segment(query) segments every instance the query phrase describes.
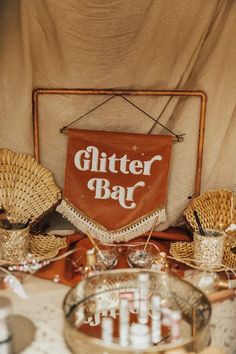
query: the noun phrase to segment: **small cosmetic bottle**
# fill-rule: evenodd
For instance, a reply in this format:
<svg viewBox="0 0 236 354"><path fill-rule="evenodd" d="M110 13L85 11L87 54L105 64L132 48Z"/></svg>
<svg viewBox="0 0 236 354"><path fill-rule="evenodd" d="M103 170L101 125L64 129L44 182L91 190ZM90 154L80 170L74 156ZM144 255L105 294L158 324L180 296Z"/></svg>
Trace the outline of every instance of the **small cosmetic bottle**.
<svg viewBox="0 0 236 354"><path fill-rule="evenodd" d="M96 266L96 254L94 248L87 250L86 255L86 264L82 272L83 274L83 278L85 279L89 277L98 273L99 272Z"/></svg>
<svg viewBox="0 0 236 354"><path fill-rule="evenodd" d="M122 298L121 297L119 306L120 316L119 325L120 341L120 345L123 347L127 347L129 344L129 303L128 299L124 298Z"/></svg>
<svg viewBox="0 0 236 354"><path fill-rule="evenodd" d="M102 339L104 343L104 345L108 345L112 344L113 340L113 322L112 318L108 317L104 317L102 320Z"/></svg>
<svg viewBox="0 0 236 354"><path fill-rule="evenodd" d="M148 325L135 323L131 325L130 334L130 338L131 348L134 349L134 353L138 353L139 354L143 353L144 350L150 346L150 333Z"/></svg>
<svg viewBox="0 0 236 354"><path fill-rule="evenodd" d="M152 342L154 345L160 342L162 338L161 333L161 299L159 295L154 295L152 298Z"/></svg>
<svg viewBox="0 0 236 354"><path fill-rule="evenodd" d="M178 341L180 338L180 330L181 316L181 312L179 311L172 311L171 316L171 341L174 342Z"/></svg>
<svg viewBox="0 0 236 354"><path fill-rule="evenodd" d="M146 324L148 323L149 311L148 301L149 281L149 274L147 273L140 273L138 276L138 280L139 298L139 305L138 320L140 324Z"/></svg>

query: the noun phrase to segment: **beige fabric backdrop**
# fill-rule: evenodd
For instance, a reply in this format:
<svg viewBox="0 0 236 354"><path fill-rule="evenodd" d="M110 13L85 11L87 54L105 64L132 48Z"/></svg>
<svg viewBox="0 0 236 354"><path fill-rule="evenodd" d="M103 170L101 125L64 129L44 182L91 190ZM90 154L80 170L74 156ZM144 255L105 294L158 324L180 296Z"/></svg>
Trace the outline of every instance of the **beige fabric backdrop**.
<svg viewBox="0 0 236 354"><path fill-rule="evenodd" d="M235 137L236 125L236 42L236 1L231 0L80 0L0 0L0 86L1 90L0 105L0 146L9 148L18 152L33 153L31 93L34 88L72 88L169 89L179 89L204 90L208 96L208 101L203 169L202 190L225 187L236 189ZM172 129L177 133L187 133L184 142L175 144L172 158L167 211L169 220L159 228L163 229L180 221L182 212L188 201L187 197L193 193L198 125L199 103L197 99L172 100L167 104L168 99L136 98L134 102ZM40 135L42 164L52 170L59 185L63 186L65 160L66 136L58 133L59 128L67 124L104 99L104 97L87 97L55 96L40 99ZM76 126L80 128L148 133L154 123L118 97L92 115L81 120ZM156 126L151 133L163 132Z"/></svg>

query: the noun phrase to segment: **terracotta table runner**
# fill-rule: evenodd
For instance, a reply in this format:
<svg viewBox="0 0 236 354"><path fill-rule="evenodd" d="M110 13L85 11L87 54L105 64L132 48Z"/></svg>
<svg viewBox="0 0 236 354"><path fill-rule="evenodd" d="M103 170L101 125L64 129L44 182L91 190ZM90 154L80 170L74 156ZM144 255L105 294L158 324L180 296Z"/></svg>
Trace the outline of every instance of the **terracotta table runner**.
<svg viewBox="0 0 236 354"><path fill-rule="evenodd" d="M69 286L73 286L81 280L81 273L79 269L81 265L85 264L85 254L88 249L92 247L91 243L85 235L80 233L77 233L72 235L67 236L67 247L60 252L60 256L68 251L77 249L74 253L58 261L52 263L37 272L38 277L50 280L55 280ZM174 241L189 241L189 237L182 230L176 229L171 229L164 232L154 232L152 236L152 242L156 244L160 250L169 254L170 243ZM118 261L117 268L128 268L127 258L126 256L120 255ZM172 270L173 270L181 274L183 269L187 268L174 261L170 262ZM147 235L144 235L126 243L145 242Z"/></svg>

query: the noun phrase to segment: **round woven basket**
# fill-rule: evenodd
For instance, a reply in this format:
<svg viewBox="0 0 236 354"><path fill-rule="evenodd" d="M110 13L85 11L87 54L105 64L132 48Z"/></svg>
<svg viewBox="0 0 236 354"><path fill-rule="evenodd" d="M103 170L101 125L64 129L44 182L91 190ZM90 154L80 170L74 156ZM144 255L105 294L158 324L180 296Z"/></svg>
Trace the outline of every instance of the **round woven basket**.
<svg viewBox="0 0 236 354"><path fill-rule="evenodd" d="M4 149L0 149L0 205L4 206L11 220L24 223L30 218L32 223L34 222L42 216L58 202L61 197L61 193L54 181L51 172L42 166L38 164L36 160L30 155L16 153L10 150Z"/></svg>

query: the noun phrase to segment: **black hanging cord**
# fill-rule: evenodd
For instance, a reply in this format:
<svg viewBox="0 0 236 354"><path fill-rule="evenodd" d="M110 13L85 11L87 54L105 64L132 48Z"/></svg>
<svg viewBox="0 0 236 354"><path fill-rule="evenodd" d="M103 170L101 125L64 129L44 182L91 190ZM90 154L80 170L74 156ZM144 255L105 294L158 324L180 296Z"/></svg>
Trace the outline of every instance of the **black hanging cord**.
<svg viewBox="0 0 236 354"><path fill-rule="evenodd" d="M178 142L183 140L183 138L182 138L185 134L178 135L176 134L171 130L159 122L158 119L156 119L142 109L127 98L122 95L118 95L118 97L120 97L136 108L138 110L144 114L155 122L148 134L150 134L156 124L160 125L162 127L176 137L176 138ZM69 127L95 110L105 104L109 101L115 97L117 97L117 95L113 95L87 112L85 113L81 116L77 118L66 126L62 127L60 130L61 134L62 133ZM161 113L163 112L165 108L164 108L162 112ZM168 103L170 101L169 99Z"/></svg>
<svg viewBox="0 0 236 354"><path fill-rule="evenodd" d="M149 132L150 133L153 129L156 124L160 125L162 127L176 137L178 141L182 141L182 136L186 135L184 134L186 133L178 135L176 134L168 128L162 124L157 120L153 117L138 106L128 99L122 95L119 96L121 97L137 109L154 121L155 123L154 125Z"/></svg>
<svg viewBox="0 0 236 354"><path fill-rule="evenodd" d="M110 100L114 98L116 96L114 95L110 97L90 110L82 115L82 116L79 117L72 122L68 124L68 125L61 128L60 129L60 133L62 133L69 127L92 112L106 103Z"/></svg>
<svg viewBox="0 0 236 354"><path fill-rule="evenodd" d="M149 131L148 134L152 134L151 133L155 127L161 117L165 110L168 105L173 97L169 97L166 104L164 106L159 114L158 118L155 120L155 122Z"/></svg>

